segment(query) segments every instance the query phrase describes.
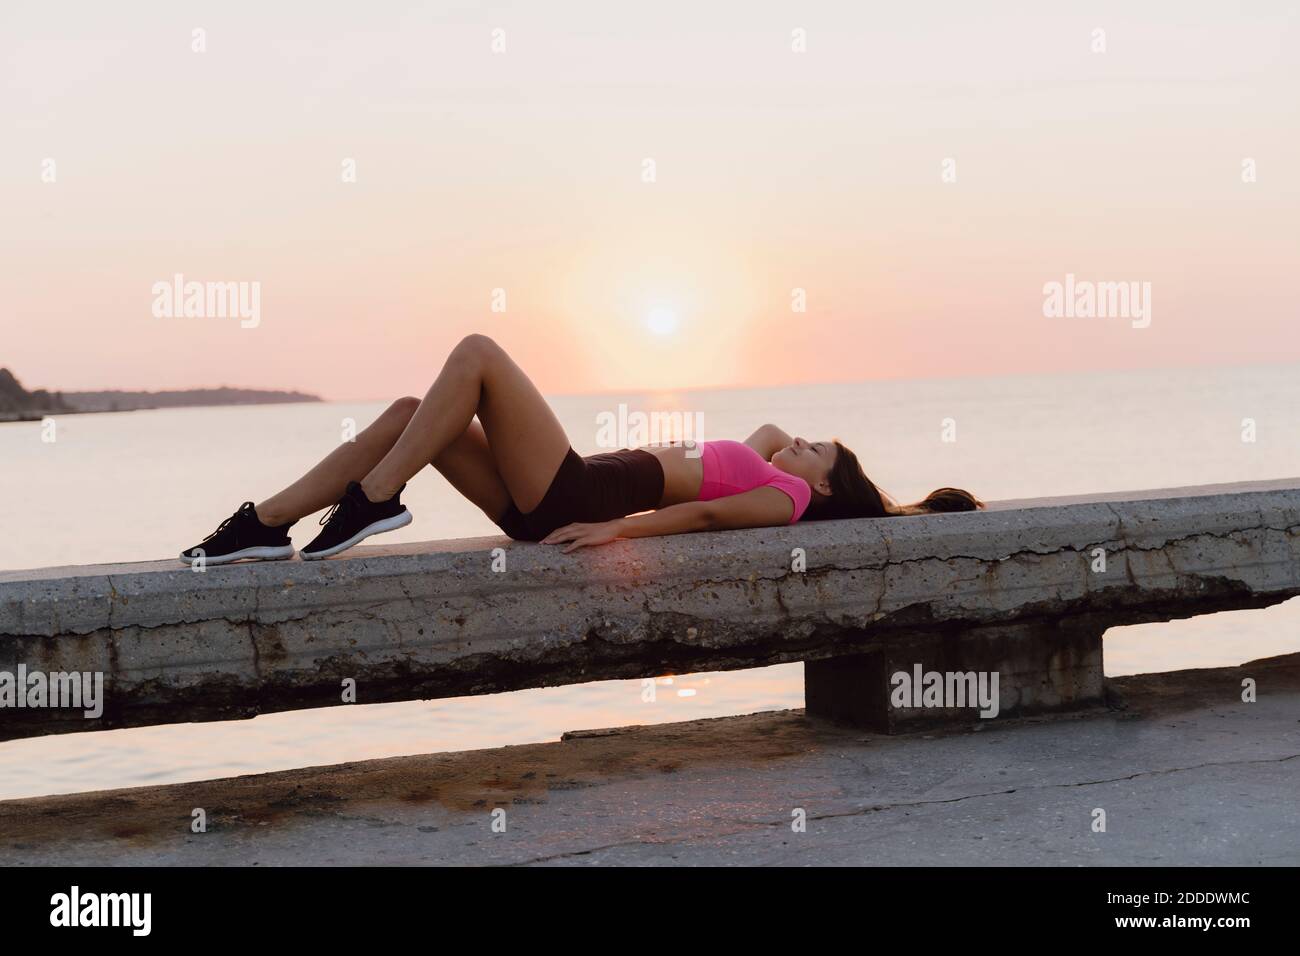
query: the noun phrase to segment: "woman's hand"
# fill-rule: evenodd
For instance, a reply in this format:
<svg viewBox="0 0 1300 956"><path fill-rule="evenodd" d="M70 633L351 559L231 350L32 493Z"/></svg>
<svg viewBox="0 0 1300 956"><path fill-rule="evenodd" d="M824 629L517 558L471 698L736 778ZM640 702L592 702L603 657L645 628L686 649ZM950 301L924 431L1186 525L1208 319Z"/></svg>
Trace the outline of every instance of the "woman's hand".
<svg viewBox="0 0 1300 956"><path fill-rule="evenodd" d="M596 523L571 523L554 531L543 539L541 543L551 545L568 542L562 553L568 553L579 548L596 546L608 543L621 536L621 523L619 519Z"/></svg>

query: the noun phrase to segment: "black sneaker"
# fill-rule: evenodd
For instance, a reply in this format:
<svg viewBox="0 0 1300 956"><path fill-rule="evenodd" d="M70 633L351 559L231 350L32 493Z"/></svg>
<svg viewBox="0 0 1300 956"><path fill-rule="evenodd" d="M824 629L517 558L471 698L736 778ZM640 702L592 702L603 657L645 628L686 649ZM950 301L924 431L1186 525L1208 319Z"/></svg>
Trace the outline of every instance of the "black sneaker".
<svg viewBox="0 0 1300 956"><path fill-rule="evenodd" d="M268 560L290 559L295 553L287 532L295 522L275 527L264 525L257 515L252 501L243 504L232 516L221 523L214 532L197 545L180 553L180 561L187 565L219 565L247 559Z"/></svg>
<svg viewBox="0 0 1300 956"><path fill-rule="evenodd" d="M387 501L375 503L369 501L358 482L350 482L344 495L321 520L324 530L299 553L304 560L314 560L332 556L350 548L372 535L397 529L409 524L413 519L408 509L399 502L404 485Z"/></svg>

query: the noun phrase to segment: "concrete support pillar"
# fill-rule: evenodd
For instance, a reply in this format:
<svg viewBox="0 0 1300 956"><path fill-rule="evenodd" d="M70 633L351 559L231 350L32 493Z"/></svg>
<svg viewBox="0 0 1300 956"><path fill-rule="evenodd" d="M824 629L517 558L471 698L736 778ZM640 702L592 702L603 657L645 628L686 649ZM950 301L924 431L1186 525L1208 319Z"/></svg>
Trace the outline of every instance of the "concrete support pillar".
<svg viewBox="0 0 1300 956"><path fill-rule="evenodd" d="M867 653L805 661L806 712L810 715L886 734L1043 713L1083 709L1103 705L1102 626L1066 620L977 627L955 633L920 635ZM986 700L997 699L996 717L982 718L978 699L965 701L966 706L935 706L935 690L923 701L925 688L937 686L926 674L942 675L943 704L957 703L971 687L984 689ZM992 695L993 674L996 678L997 695Z"/></svg>

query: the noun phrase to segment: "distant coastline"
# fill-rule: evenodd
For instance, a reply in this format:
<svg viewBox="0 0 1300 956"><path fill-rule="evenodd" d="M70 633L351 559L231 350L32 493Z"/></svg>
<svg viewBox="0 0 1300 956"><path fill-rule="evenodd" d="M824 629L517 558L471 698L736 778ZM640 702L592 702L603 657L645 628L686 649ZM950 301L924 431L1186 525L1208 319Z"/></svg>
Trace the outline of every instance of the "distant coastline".
<svg viewBox="0 0 1300 956"><path fill-rule="evenodd" d="M320 396L294 391L253 389L225 387L153 391L113 390L73 392L53 392L43 389L28 391L8 369L0 368L0 422L38 420L49 415L129 411L164 408L321 402Z"/></svg>

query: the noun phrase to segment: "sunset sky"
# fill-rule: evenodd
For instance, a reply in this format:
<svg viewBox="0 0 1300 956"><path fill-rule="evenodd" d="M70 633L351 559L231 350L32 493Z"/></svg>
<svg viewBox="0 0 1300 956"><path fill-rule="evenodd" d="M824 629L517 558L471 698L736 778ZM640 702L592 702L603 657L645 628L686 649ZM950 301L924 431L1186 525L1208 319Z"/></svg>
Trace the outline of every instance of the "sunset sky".
<svg viewBox="0 0 1300 956"><path fill-rule="evenodd" d="M167 388L225 385L306 389L336 400L423 393L451 345L471 330L497 337L548 392L656 389L1300 360L1296 285L1300 252L1300 22L1294 3L766 3L317 3L308 18L262 2L117 5L6 0L0 7L0 358L30 389ZM1152 323L1043 317L1043 285L1069 273L1086 280L1151 282ZM189 280L260 282L261 325L242 329L237 318L155 318L151 287L179 272ZM794 288L806 289L807 312L791 312ZM491 311L494 288L506 290L506 312ZM793 30L806 30L806 53L792 51ZM194 29L205 30L206 52L192 51ZM1242 182L1245 159L1254 160L1258 181ZM341 181L347 158L356 161L356 182ZM940 178L946 158L955 160L956 182ZM643 182L644 159L653 159L657 181Z"/></svg>

